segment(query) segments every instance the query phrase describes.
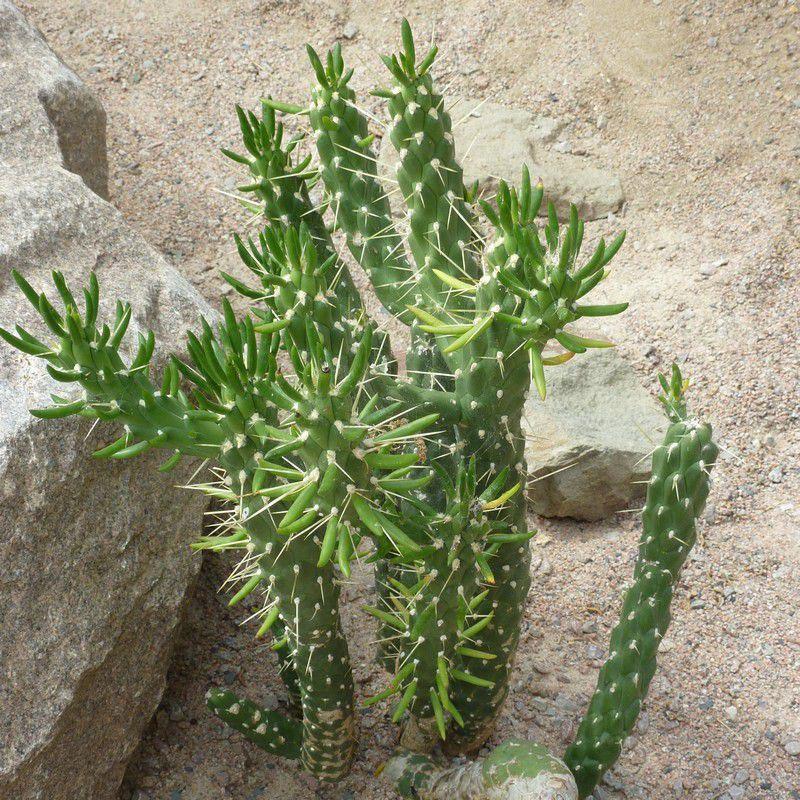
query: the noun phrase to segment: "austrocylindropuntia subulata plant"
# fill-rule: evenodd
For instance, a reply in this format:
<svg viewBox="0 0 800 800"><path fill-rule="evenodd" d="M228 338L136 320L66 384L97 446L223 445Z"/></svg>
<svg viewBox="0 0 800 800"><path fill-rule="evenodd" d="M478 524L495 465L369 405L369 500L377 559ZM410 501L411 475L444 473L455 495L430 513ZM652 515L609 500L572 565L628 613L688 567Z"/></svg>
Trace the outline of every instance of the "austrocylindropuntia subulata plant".
<svg viewBox="0 0 800 800"><path fill-rule="evenodd" d="M211 690L207 702L220 718L269 753L295 760L320 780L335 781L348 772L356 749L355 690L339 613L339 584L356 558L375 563L377 601L363 609L380 624L380 659L390 673L385 690L365 703L392 702L389 713L403 727L399 748L384 770L402 794L426 797L585 798L618 755L652 679L677 576L695 540L695 521L705 503L716 452L709 426L687 415L680 371L661 381L671 426L653 458L637 564L588 713L562 759L535 743L509 740L478 760L448 764L445 755L472 754L486 742L505 701L528 587L531 531L526 527L522 411L531 386L544 398L546 369L609 342L575 333L576 322L623 312L627 304L595 305L584 299L603 277L625 234L582 257L583 225L574 207L563 225L550 204L543 227L537 221L544 193L523 167L518 188L501 183L494 198L477 198L456 161L451 121L431 76L436 48L418 60L410 27L403 23L401 53L384 59L392 84L374 93L385 99L391 119L385 129L400 157L394 175L380 177L366 114L360 109L338 45L323 59L308 47L315 80L309 103L297 106L266 99L260 116L238 109L245 153L224 152L250 172L241 190L259 223L254 236L234 240L253 281L222 275L251 305L242 317L223 299L221 323L188 335L187 358L172 357L158 382L153 376L153 334L140 334L135 354L124 356L131 306L118 301L113 323L101 322L98 280L92 275L80 304L59 273L52 273L63 311L15 271L15 281L43 318L43 333L0 331L10 345L44 360L50 376L75 390L34 415L48 419L78 414L122 426L120 437L94 455L122 460L155 448L165 450L164 472L188 456L208 461L208 477L195 486L224 505L217 525L192 546L198 550L238 550L242 557L230 579L233 605L250 595L258 596L257 636L271 635L293 714L269 710L227 691ZM410 348L399 370L387 335L368 317L339 244L364 268L382 305L410 330ZM302 116L308 133L287 137L279 115ZM406 211L397 221L388 196L396 191Z"/></svg>

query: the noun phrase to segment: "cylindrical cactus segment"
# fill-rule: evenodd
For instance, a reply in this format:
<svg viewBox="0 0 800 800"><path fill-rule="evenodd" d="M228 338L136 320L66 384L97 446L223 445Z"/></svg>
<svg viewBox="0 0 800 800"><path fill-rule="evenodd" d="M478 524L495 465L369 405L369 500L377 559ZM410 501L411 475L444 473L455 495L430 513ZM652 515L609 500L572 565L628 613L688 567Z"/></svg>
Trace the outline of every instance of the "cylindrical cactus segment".
<svg viewBox="0 0 800 800"><path fill-rule="evenodd" d="M634 573L634 583L625 595L620 620L611 635L608 658L600 672L597 687L574 742L566 751L565 760L575 775L582 798L589 795L602 775L618 758L623 742L632 729L656 668L657 649L670 623L670 602L683 565L696 540L695 523L704 506L709 490L709 474L718 454L709 425L690 419L681 419L670 425L662 445L654 452L652 476L649 483L638 557Z"/></svg>
<svg viewBox="0 0 800 800"><path fill-rule="evenodd" d="M262 749L274 755L294 760L300 760L302 747L302 723L298 720L284 715L277 711L265 709L246 699L239 698L232 691L213 689L207 693L206 699L208 707L227 724L239 732Z"/></svg>
<svg viewBox="0 0 800 800"><path fill-rule="evenodd" d="M235 699L229 704L227 694L212 693L209 703L223 720L268 752L300 759L304 767L322 781L338 780L348 772L356 747L356 726L354 714L353 686L347 646L341 627L338 606L339 591L332 565L318 567L319 546L312 536L286 536L277 529L260 496L253 495L243 500L240 516L233 527L246 533L246 554L233 577L243 586L233 600L257 590L263 599L263 606L256 616L261 624L260 634L276 625L281 639L275 644L286 648L285 662L290 663L299 694L301 717L299 721L282 717L276 712L265 712L247 701ZM242 487L234 482L233 489L246 497Z"/></svg>
<svg viewBox="0 0 800 800"><path fill-rule="evenodd" d="M326 205L315 207L310 200L309 190L319 179L319 169L310 164L311 155L297 160L296 152L304 137L299 133L286 142L282 123L276 121L272 99L262 101L262 118L237 106L243 142L248 156L222 150L229 158L248 167L254 182L238 187L241 192L251 192L261 203L249 208L255 213L261 213L268 221L266 228L246 240L233 235L242 261L259 279L263 288L254 288L223 272L222 277L241 294L255 302L253 313L266 323L280 324L286 317L313 318L333 339L332 352L339 352L340 343L336 334L343 319L363 314L363 302L345 263L339 258L323 218ZM396 371L388 336L382 333L373 342L373 363L392 373ZM309 251L311 245L316 251L315 258Z"/></svg>
<svg viewBox="0 0 800 800"><path fill-rule="evenodd" d="M153 332L138 335L138 347L130 363L126 363L120 352L132 314L131 305L117 302L113 326L98 324L99 286L95 275L91 274L88 288L84 289L85 313L79 314L76 300L59 272L53 272L52 276L64 306L63 314L58 312L44 293L37 292L20 273L12 270L12 275L21 290L38 311L49 330L50 339L45 343L18 325L15 334L0 328L0 336L13 346L46 362L48 374L57 381L82 389L79 399L69 400L54 396L54 406L30 412L39 418L52 419L78 414L121 424L125 432L118 440L95 453L96 457L126 459L156 448L172 451L162 470L173 469L182 456L216 457L225 434L219 429L217 414L197 405L181 390L179 364L174 360L168 363L160 385L152 383L151 366L155 345Z"/></svg>
<svg viewBox="0 0 800 800"><path fill-rule="evenodd" d="M412 271L406 260L402 236L396 230L391 216L388 195L377 176L377 160L371 147L372 137L369 133L366 118L355 105L355 94L348 84L353 70L346 70L338 44L327 56L327 64L323 65L315 51L309 47L308 52L318 83L313 87L309 119L313 128L321 174L327 193L327 203L333 218L334 227L344 231L350 252L370 276L376 293L386 308L399 319L408 322L410 318L405 307L414 285Z"/></svg>
<svg viewBox="0 0 800 800"><path fill-rule="evenodd" d="M432 280L435 270L457 278L477 279L481 273L479 263L482 238L474 223L472 211L466 203L462 169L455 157L455 148L450 117L444 106L444 98L436 90L429 71L437 53L434 46L418 64L409 23L404 19L402 26L403 49L399 54L383 58L395 81L394 89L385 93L391 118L389 136L399 156L396 179L408 210L409 245L417 266L417 289L414 304L434 300L434 305L459 307L457 295Z"/></svg>

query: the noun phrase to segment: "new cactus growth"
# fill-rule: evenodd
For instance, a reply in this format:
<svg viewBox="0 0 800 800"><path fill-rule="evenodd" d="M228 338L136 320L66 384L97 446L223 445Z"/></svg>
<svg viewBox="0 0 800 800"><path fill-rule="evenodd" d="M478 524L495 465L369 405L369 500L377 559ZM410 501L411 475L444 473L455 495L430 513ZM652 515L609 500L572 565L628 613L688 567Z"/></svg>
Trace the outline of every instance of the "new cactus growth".
<svg viewBox="0 0 800 800"><path fill-rule="evenodd" d="M496 197L477 199L456 162L451 120L430 73L437 49L418 59L408 22L402 25L403 51L385 59L393 84L375 93L387 100L390 122L384 131L400 154L395 174L379 177L368 117L360 108L338 45L324 59L308 48L315 80L309 102L296 106L266 98L260 117L237 108L245 153L223 152L249 170L244 203L260 222L254 236L234 242L255 283L222 276L251 306L242 317L223 299L221 320L187 336L188 358L170 357L158 382L153 376L154 336L140 333L133 357L123 355L132 308L118 301L112 325L100 322L99 286L93 274L80 305L58 273L52 274L63 312L16 271L13 278L44 320L45 339L18 328L0 334L10 345L44 360L51 377L78 390L33 413L48 419L78 414L122 425L122 435L94 455L121 460L157 447L165 451L164 472L187 456L209 462L207 478L192 486L224 504L214 529L193 545L196 550L238 551L242 557L229 580L232 605L254 595L256 636L271 635L294 713L272 712L227 691L211 690L207 702L219 717L267 752L296 760L321 780L337 780L348 771L356 746L353 681L338 610L340 581L359 557L376 564L377 601L363 609L380 623L380 659L391 673L384 690L365 703L391 702L391 719L403 725L402 746L387 768L402 793L431 797L585 797L618 755L652 679L658 643L667 626L673 588L690 547L716 453L709 427L687 417L678 370L663 387L672 424L654 459L637 566L589 712L562 763L534 743L508 742L481 761L452 768L429 753L440 740L448 754L472 753L488 739L506 696L528 587L531 532L525 521L525 470L521 416L530 385L545 397L545 369L609 342L575 332L576 322L623 312L627 304L596 305L584 299L602 279L625 234L582 256L583 225L574 207L563 225L550 204L540 230L543 191L523 166L518 188L501 183ZM344 249L365 269L384 308L410 327L411 346L402 369L395 362L387 335L371 321L349 274ZM302 116L311 133L287 138L279 116ZM396 193L406 213L396 222L388 199Z"/></svg>

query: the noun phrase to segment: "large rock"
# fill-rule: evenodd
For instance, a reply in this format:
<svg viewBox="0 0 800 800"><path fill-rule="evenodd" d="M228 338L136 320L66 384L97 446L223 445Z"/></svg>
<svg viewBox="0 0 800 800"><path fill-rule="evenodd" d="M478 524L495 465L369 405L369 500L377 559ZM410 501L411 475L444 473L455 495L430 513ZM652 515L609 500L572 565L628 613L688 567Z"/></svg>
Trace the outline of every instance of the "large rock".
<svg viewBox="0 0 800 800"><path fill-rule="evenodd" d="M3 100L0 104L0 155L7 168L24 169L30 166L61 166L81 176L89 188L102 197L108 198L108 174L106 144L106 114L101 104L73 72L50 50L40 32L28 24L19 10L7 0L0 0L0 94Z"/></svg>
<svg viewBox="0 0 800 800"><path fill-rule="evenodd" d="M662 438L667 422L661 406L642 387L633 371L614 350L591 350L558 367L546 368L547 398L543 403L534 390L526 405L523 424L527 438L526 455L530 477L529 498L534 512L547 517L569 517L594 521L631 506L645 493L645 484L650 472L650 454Z"/></svg>
<svg viewBox="0 0 800 800"><path fill-rule="evenodd" d="M587 164L585 159L574 155L561 153L549 147L557 138L563 126L552 118L534 115L529 112L492 103L474 100L456 99L449 110L453 122L456 153L462 164L467 185L477 180L488 195L495 192L500 178L511 184L518 184L523 163L528 165L532 178L541 178L545 189L545 201L541 211L546 214L546 202L552 200L561 216L568 214L570 204L574 203L584 219L596 219L618 210L625 199L620 180L615 173ZM387 174L391 175L398 156L388 138L384 136L379 158Z"/></svg>
<svg viewBox="0 0 800 800"><path fill-rule="evenodd" d="M0 342L0 705L0 797L17 800L105 800L115 797L124 768L161 696L174 635L185 594L199 563L186 546L201 527L202 507L197 497L173 487L188 477L187 471L166 478L156 471L156 456L115 463L90 459L89 453L115 438L114 430L74 419L46 423L29 417L28 408L49 404L49 393L66 391L47 377L43 365ZM17 322L47 338L39 320L12 281L8 270L15 266L37 288L48 287L50 269L59 269L77 290L93 268L100 278L104 313L110 314L115 296L131 300L137 313L132 329L153 328L163 347L179 346L186 328L210 310L193 290L95 191L105 193L107 187L103 109L7 0L0 0L0 324L7 328Z"/></svg>

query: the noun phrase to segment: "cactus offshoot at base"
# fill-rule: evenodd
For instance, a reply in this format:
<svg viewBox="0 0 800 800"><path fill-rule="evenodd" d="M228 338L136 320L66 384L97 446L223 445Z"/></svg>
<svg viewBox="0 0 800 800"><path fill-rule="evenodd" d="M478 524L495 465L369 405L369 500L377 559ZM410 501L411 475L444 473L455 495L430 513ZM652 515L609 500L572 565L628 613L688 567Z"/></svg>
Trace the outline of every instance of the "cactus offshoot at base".
<svg viewBox="0 0 800 800"><path fill-rule="evenodd" d="M443 764L429 753L440 743L447 754L473 753L490 737L506 696L530 581L530 532L525 521L525 465L521 415L531 387L545 398L545 369L611 342L575 331L595 318L622 313L627 303L591 304L585 298L605 276L625 234L583 256L584 227L574 206L563 223L549 204L543 226L538 225L544 191L523 167L517 189L501 181L496 196L476 198L455 158L452 121L431 75L437 49L418 59L408 22L402 24L403 51L384 59L392 84L374 93L386 99L390 120L384 131L399 154L395 173L379 177L371 127L354 91L338 45L323 58L308 47L315 80L309 101L296 106L266 98L259 117L237 107L245 153L223 152L249 170L242 203L257 223L248 238L235 237L236 249L256 284L223 273L223 277L251 306L240 318L226 300L218 329L204 319L187 340L188 358L171 357L158 383L153 376L154 335L139 334L136 354L126 358L125 336L133 310L119 301L112 325L101 323L98 280L92 274L80 305L57 271L52 277L64 312L16 272L15 281L43 319L43 339L19 327L0 334L11 345L46 362L49 375L76 390L33 414L47 419L79 414L123 426L121 437L94 455L121 460L157 447L166 451L165 472L187 456L209 463L207 474L191 487L221 502L213 528L192 546L198 551L237 551L242 558L226 583L233 605L254 597L256 637L271 636L293 713L270 711L227 690L211 690L207 704L221 719L268 753L295 760L320 780L336 781L348 772L357 747L353 678L338 608L340 584L358 558L376 564L377 600L363 609L380 623L380 661L391 672L384 689L364 703L391 702L387 713L404 727L401 749L386 768L401 793L429 798L586 797L618 755L652 680L658 643L666 628L674 585L693 542L716 452L709 427L686 416L680 372L663 384L672 425L655 456L636 571L586 718L563 763L533 743L510 741L475 763ZM384 307L411 330L404 374L399 374L387 335L370 319L348 271L347 257L360 262ZM310 133L287 138L280 116L299 117ZM406 211L397 219L388 198L396 193Z"/></svg>

